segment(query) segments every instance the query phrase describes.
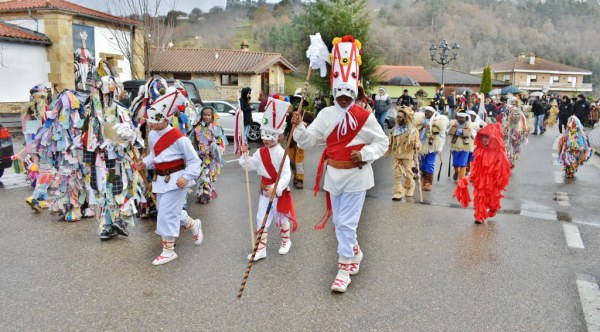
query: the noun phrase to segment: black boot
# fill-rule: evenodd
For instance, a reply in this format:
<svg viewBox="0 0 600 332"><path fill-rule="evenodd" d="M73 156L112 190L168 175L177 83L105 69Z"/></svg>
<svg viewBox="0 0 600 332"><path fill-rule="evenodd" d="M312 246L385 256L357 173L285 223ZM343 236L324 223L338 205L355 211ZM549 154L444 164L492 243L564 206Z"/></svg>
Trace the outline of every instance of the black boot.
<svg viewBox="0 0 600 332"><path fill-rule="evenodd" d="M113 221L112 228L113 230L120 235L128 237L129 233L128 232L128 224L121 219L117 219L114 223Z"/></svg>
<svg viewBox="0 0 600 332"><path fill-rule="evenodd" d="M104 241L108 240L118 235L116 231L113 229L111 225L105 224L102 229L101 233L100 234L100 238L103 242Z"/></svg>

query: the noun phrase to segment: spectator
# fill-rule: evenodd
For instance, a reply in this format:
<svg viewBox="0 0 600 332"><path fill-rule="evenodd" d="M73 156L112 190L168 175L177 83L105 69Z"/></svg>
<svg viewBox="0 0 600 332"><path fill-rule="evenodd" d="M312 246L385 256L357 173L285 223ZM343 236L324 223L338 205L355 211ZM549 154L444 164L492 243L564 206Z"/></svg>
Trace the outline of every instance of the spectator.
<svg viewBox="0 0 600 332"><path fill-rule="evenodd" d="M327 104L325 99L318 90L317 92L316 90L315 95L313 102L313 107L315 111L315 117L323 108L327 107Z"/></svg>
<svg viewBox="0 0 600 332"><path fill-rule="evenodd" d="M403 95L401 95L398 99L396 103L398 107L403 106L411 107L412 108L414 104L414 99L410 96L408 94L408 90L406 89L403 90Z"/></svg>
<svg viewBox="0 0 600 332"><path fill-rule="evenodd" d="M386 92L386 91L383 87L379 87L379 93L375 97L375 104L374 106L375 116L382 129L385 129L385 119L388 111L391 107L391 100L390 96ZM407 90L404 91L407 92Z"/></svg>
<svg viewBox="0 0 600 332"><path fill-rule="evenodd" d="M258 107L258 112L263 113L265 112L265 108L267 103L268 98L268 94L263 91L260 91L259 95L259 99L260 103Z"/></svg>
<svg viewBox="0 0 600 332"><path fill-rule="evenodd" d="M565 95L564 97L563 95L562 101L559 106L559 112L558 116L559 120L559 132L563 134L563 129L566 129L567 121L568 123L568 119L572 114L573 116L573 106L569 97Z"/></svg>
<svg viewBox="0 0 600 332"><path fill-rule="evenodd" d="M243 87L241 91L241 96L239 101L240 107L243 113L244 129L244 133L247 143L250 130L250 127L252 123L252 107L249 102L251 98L251 88L247 87Z"/></svg>
<svg viewBox="0 0 600 332"><path fill-rule="evenodd" d="M543 125L545 114L546 113L544 108L541 102L539 97L533 97L535 98L532 105L532 111L535 117L535 122L533 135L538 135L538 129L541 136L542 135L543 135L545 131Z"/></svg>
<svg viewBox="0 0 600 332"><path fill-rule="evenodd" d="M590 105L585 98L583 94L578 94L577 97L575 104L573 106L573 115L575 115L579 120L584 127L589 125L590 109Z"/></svg>
<svg viewBox="0 0 600 332"><path fill-rule="evenodd" d="M448 116L451 120L453 118L454 112L456 105L456 91L452 91L451 95L447 98L448 112Z"/></svg>

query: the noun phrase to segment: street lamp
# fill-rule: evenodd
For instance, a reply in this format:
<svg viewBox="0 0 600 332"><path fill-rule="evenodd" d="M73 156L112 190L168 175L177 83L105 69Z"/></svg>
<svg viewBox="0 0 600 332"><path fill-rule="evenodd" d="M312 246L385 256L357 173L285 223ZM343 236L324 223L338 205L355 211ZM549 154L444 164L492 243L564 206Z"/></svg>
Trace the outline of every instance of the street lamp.
<svg viewBox="0 0 600 332"><path fill-rule="evenodd" d="M436 62L442 66L441 87L441 93L443 97L444 85L444 69L446 65L457 59L458 51L460 47L458 43L454 42L451 47L448 44L444 38L436 48L436 44L431 44L431 47L429 49L431 58L431 62L432 61ZM450 57L450 50L452 50L452 57ZM439 54L439 59L435 57Z"/></svg>

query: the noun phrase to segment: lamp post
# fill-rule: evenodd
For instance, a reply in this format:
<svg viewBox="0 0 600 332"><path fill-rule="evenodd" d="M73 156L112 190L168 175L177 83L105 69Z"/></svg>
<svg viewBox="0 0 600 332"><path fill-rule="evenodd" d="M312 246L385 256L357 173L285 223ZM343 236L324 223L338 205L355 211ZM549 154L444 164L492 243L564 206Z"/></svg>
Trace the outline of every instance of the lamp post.
<svg viewBox="0 0 600 332"><path fill-rule="evenodd" d="M442 66L441 87L441 91L442 97L444 90L444 70L446 65L457 59L458 51L460 47L458 43L454 42L451 47L449 45L445 39L440 42L439 46L432 44L429 49L431 58L431 62L432 61L436 62ZM450 57L450 50L452 50L452 57Z"/></svg>

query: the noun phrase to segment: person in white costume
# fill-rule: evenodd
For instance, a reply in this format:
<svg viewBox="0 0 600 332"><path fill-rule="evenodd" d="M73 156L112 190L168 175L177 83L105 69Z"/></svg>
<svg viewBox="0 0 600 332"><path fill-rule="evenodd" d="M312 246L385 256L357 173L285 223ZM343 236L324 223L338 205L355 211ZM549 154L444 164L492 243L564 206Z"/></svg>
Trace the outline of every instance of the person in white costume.
<svg viewBox="0 0 600 332"><path fill-rule="evenodd" d="M351 281L350 276L358 273L363 254L358 244L356 232L367 190L375 185L371 163L384 155L388 146L388 138L372 113L353 103L358 91L360 55L360 42L349 35L342 38L333 39L331 75L332 89L334 97L334 105L324 108L308 128L301 121L301 116L295 111L291 122L297 126L293 136L301 149L309 149L319 144L326 143L326 147L321 158L315 188L315 194L319 189L321 175L325 170L324 188L327 192L328 212L315 229L324 229L324 224L332 213L338 245L338 272L331 286L332 291L344 293Z"/></svg>
<svg viewBox="0 0 600 332"><path fill-rule="evenodd" d="M292 196L288 186L291 178L290 158L283 159L285 151L278 142L279 137L285 129L286 117L290 103L277 95L268 98L266 109L261 130L261 136L264 146L254 153L248 161L248 170L255 170L261 176L260 195L257 213L257 229L261 228L273 190L275 190L275 197L261 237L254 261L266 258L267 232L272 221L276 220L276 224L280 229L280 233L282 240L278 254L288 254L292 244L290 238L290 220L293 224L291 232L295 232L297 225ZM274 187L278 171L283 160L283 166L277 188ZM239 162L240 166L245 167L246 159L240 157ZM247 145L242 145L241 149L242 153L247 152Z"/></svg>
<svg viewBox="0 0 600 332"><path fill-rule="evenodd" d="M174 250L175 240L179 235L180 227L192 231L195 244L200 245L203 239L200 220L191 218L183 208L186 201L187 190L195 184L195 180L199 175L201 168L201 162L190 141L180 130L169 125L171 118L183 100L180 96L180 92L173 88L168 88L164 94L155 101L147 112L147 120L152 130L149 135L150 153L138 167L142 168L155 169L155 174L152 184L153 191L156 195L158 206L157 226L156 233L162 237L162 253L153 260L152 265L161 265L176 259L177 255Z"/></svg>

